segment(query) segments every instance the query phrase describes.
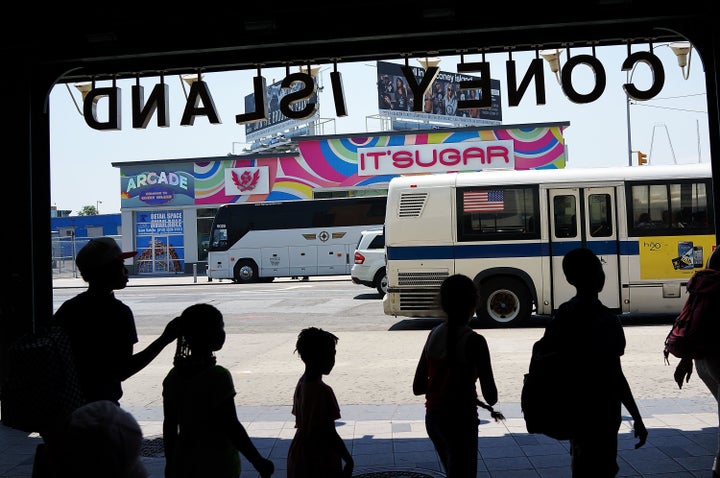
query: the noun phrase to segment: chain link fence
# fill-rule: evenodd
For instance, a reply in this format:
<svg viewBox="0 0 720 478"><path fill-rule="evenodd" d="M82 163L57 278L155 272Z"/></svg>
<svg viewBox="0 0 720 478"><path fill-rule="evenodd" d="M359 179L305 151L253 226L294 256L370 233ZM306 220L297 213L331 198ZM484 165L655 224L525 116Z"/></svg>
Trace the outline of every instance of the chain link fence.
<svg viewBox="0 0 720 478"><path fill-rule="evenodd" d="M53 235L52 240L52 269L53 277L81 277L75 263L75 258L78 252L93 237L77 237L74 235L63 236L57 235ZM114 238L120 245L121 239L121 235L108 236Z"/></svg>

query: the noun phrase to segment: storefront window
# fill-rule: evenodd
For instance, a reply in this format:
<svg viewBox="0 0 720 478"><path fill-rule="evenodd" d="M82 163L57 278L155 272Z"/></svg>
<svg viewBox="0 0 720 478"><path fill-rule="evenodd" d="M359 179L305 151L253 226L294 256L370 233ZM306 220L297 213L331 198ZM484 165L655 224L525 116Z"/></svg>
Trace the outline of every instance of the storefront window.
<svg viewBox="0 0 720 478"><path fill-rule="evenodd" d="M199 208L197 211L197 234L198 256L198 261L207 261L208 253L208 249L210 238L210 230L217 208Z"/></svg>

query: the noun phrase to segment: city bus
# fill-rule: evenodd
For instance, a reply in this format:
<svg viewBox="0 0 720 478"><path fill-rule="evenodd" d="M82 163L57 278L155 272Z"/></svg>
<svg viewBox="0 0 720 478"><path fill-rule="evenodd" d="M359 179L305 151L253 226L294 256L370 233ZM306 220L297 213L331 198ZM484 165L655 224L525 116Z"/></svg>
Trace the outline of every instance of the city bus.
<svg viewBox="0 0 720 478"><path fill-rule="evenodd" d="M221 206L215 215L211 229L208 250L208 279L230 279L237 283L268 282L277 277L306 277L322 275L349 275L354 261L353 255L362 231L370 227L382 227L385 218L386 196L358 196L356 197L307 200L274 201L259 203L234 203Z"/></svg>
<svg viewBox="0 0 720 478"><path fill-rule="evenodd" d="M527 322L534 315L549 315L576 292L566 281L561 266L563 255L577 246L591 248L600 258L607 278L599 300L617 313L678 314L685 300L685 285L695 270L703 267L709 253L716 247L710 163L693 164L607 168L485 171L397 177L389 182L385 223L386 269L389 287L382 304L386 315L412 317L442 317L436 298L441 283L449 274L462 273L472 278L479 286L477 318L489 326L516 326Z"/></svg>

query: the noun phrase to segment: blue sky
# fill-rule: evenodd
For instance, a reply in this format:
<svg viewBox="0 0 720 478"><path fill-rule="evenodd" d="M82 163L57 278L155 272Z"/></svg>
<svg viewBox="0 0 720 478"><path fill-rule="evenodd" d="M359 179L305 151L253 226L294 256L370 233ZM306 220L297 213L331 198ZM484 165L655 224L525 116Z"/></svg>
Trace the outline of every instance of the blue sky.
<svg viewBox="0 0 720 478"><path fill-rule="evenodd" d="M118 80L116 85L122 89L122 131L96 131L87 126L76 108L71 95L79 102L79 93L73 85L56 84L50 95L51 167L51 203L59 209L71 209L74 215L86 205L98 205L101 213L118 213L120 209L120 184L119 169L112 166L112 162L221 156L241 152L245 144L244 126L235 124L235 115L244 113L244 97L252 92L252 78L256 70L204 74L203 79L207 82L222 124L213 126L204 118L198 118L193 126L179 126L185 101L181 80L178 76L165 76L170 89L170 128L158 128L154 119L146 129L136 130L131 127L131 87L136 80ZM546 105L537 106L533 95L527 93L518 107L508 107L505 74L506 54L487 54L486 59L491 65L491 77L501 82L503 124L571 122L565 133L569 160L567 167L624 167L628 166L627 105L622 85L627 81L621 66L627 55L627 47L596 47L596 55L604 66L607 76L607 86L601 97L591 104L577 105L567 99L549 68L545 68ZM657 44L654 52L662 61L666 77L664 88L655 99L643 103L635 102L630 105L632 149L648 153L651 164L710 162L705 79L701 58L694 49L690 55L689 78L685 79L674 54L666 44ZM339 63L337 67L342 74L348 117L336 118L329 75L333 68L330 64L321 65L321 81L325 87L319 98L320 115L324 120L322 134L375 132L381 129L380 121L371 117L378 114L375 62ZM573 85L579 93L588 93L594 83L591 70L580 66L573 72ZM648 68L640 63L633 71L632 80L640 90L647 88L651 80ZM536 52L516 52L512 55L520 77ZM285 77L285 68L262 69L268 85ZM455 72L459 57L443 57L439 66L442 71ZM147 95L160 78L150 77L141 79ZM572 55L593 53L590 48L578 47L571 50ZM481 61L480 55L465 55L465 62ZM647 43L632 46L632 52L649 49ZM110 86L110 81L99 81L96 86ZM417 60L411 59L411 66L418 66ZM563 50L561 64L567 58ZM101 119L103 108L101 101L99 108Z"/></svg>

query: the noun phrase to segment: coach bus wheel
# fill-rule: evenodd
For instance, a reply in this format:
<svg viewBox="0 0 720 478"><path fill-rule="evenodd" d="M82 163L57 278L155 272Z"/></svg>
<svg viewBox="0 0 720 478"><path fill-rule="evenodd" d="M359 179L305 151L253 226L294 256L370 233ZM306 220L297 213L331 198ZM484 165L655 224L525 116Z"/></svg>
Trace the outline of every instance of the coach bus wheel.
<svg viewBox="0 0 720 478"><path fill-rule="evenodd" d="M242 260L237 262L234 268L234 281L237 283L249 283L256 282L258 277L258 272L257 265L251 260Z"/></svg>
<svg viewBox="0 0 720 478"><path fill-rule="evenodd" d="M531 298L526 286L520 280L509 277L498 277L482 283L479 288L479 298L477 314L479 320L495 326L509 326L520 325L530 318L532 307Z"/></svg>

